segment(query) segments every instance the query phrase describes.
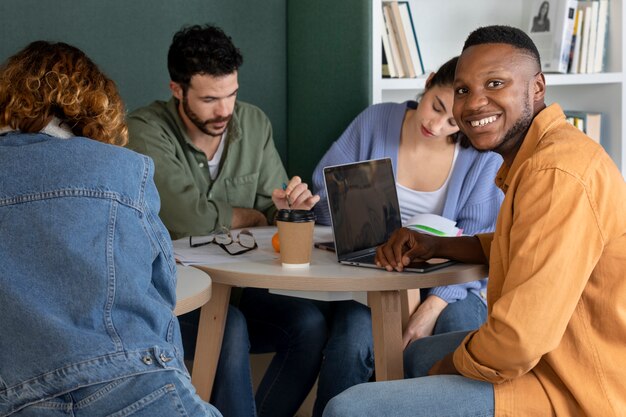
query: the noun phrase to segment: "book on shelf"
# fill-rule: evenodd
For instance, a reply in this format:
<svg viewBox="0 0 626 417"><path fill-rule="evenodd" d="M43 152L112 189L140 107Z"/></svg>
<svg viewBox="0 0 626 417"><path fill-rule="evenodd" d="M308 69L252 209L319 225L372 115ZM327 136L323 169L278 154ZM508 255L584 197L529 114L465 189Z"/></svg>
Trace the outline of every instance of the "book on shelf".
<svg viewBox="0 0 626 417"><path fill-rule="evenodd" d="M415 69L411 60L407 38L399 8L398 1L390 1L383 6L390 10L391 24L397 42L401 62L405 73L408 78L412 78L416 77Z"/></svg>
<svg viewBox="0 0 626 417"><path fill-rule="evenodd" d="M591 1L580 1L579 6L583 11L583 22L582 39L580 55L580 59L578 65L578 73L586 73L587 67L588 58L591 22L592 8Z"/></svg>
<svg viewBox="0 0 626 417"><path fill-rule="evenodd" d="M381 74L383 78L390 78L390 72L389 67L384 50L384 45L382 45L382 51L383 49L382 56L382 63Z"/></svg>
<svg viewBox="0 0 626 417"><path fill-rule="evenodd" d="M567 72L574 74L578 73L578 68L580 60L580 47L582 43L583 37L583 17L584 11L580 7L576 7L576 16L574 19L574 32L572 36L572 45L570 48L570 60L567 67Z"/></svg>
<svg viewBox="0 0 626 417"><path fill-rule="evenodd" d="M569 58L577 4L576 0L532 0L529 27L529 35L539 50L543 71L548 72L566 73L568 69Z"/></svg>
<svg viewBox="0 0 626 417"><path fill-rule="evenodd" d="M380 15L381 21L382 43L382 58L383 66L382 73L383 77L398 78L398 73L394 62L390 44L389 34L386 27L385 22L384 15L382 12Z"/></svg>
<svg viewBox="0 0 626 417"><path fill-rule="evenodd" d="M600 143L601 135L602 114L597 112L576 111L572 110L566 110L564 113L567 121L582 131L593 140L598 143Z"/></svg>
<svg viewBox="0 0 626 417"><path fill-rule="evenodd" d="M411 59L414 65L416 73L419 75L425 74L425 71L421 54L412 16L410 9L410 5L408 1L400 1L398 4L407 38Z"/></svg>
<svg viewBox="0 0 626 417"><path fill-rule="evenodd" d="M591 16L589 38L587 57L586 61L587 65L585 73L590 73L594 72L594 60L596 47L597 37L598 23L599 1L593 0L591 3Z"/></svg>
<svg viewBox="0 0 626 417"><path fill-rule="evenodd" d="M570 56L568 66L568 73L577 73L580 57L580 53L582 37L583 13L583 9L577 8L575 17L574 22L574 26L572 40L570 50Z"/></svg>
<svg viewBox="0 0 626 417"><path fill-rule="evenodd" d="M389 77L408 78L414 78L425 73L420 49L413 21L409 1L383 1L382 6L383 25L381 29L382 37L384 58L387 63Z"/></svg>
<svg viewBox="0 0 626 417"><path fill-rule="evenodd" d="M390 53L391 54L386 56L388 62L393 62L393 66L395 70L395 77L404 78L405 74L398 49L398 45L391 21L391 12L389 8L383 6L383 11L384 25L383 30L385 30L388 37ZM393 75L390 76L394 77Z"/></svg>
<svg viewBox="0 0 626 417"><path fill-rule="evenodd" d="M609 0L599 0L598 22L597 27L597 32L593 71L595 73L603 72L605 68L606 44L607 46L608 28Z"/></svg>

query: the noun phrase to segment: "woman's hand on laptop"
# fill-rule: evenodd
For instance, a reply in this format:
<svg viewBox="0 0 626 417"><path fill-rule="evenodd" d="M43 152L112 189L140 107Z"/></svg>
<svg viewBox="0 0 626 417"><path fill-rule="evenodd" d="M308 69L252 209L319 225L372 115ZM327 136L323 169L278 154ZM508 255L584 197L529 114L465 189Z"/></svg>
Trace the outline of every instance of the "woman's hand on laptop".
<svg viewBox="0 0 626 417"><path fill-rule="evenodd" d="M376 262L378 266L383 267L389 271L395 270L400 272L413 261L418 261L427 260L433 257L436 251L438 237L424 234L404 228L400 228L393 232L388 241L378 247L376 251Z"/></svg>
<svg viewBox="0 0 626 417"><path fill-rule="evenodd" d="M311 210L313 207L321 198L317 195L312 195L312 192L308 189L308 185L302 182L301 178L295 175L288 183L283 185L283 189L275 189L272 194L272 199L275 205L279 209L290 209Z"/></svg>

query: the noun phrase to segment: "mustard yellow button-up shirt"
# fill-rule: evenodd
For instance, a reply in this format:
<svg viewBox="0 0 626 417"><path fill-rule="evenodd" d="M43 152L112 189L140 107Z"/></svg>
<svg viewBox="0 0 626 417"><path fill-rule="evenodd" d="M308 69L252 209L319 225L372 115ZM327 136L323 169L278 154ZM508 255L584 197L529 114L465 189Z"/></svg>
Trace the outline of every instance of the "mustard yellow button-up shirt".
<svg viewBox="0 0 626 417"><path fill-rule="evenodd" d="M496 416L626 416L626 184L622 175L602 147L568 124L560 107L555 104L546 108L536 116L511 167L502 166L495 181L505 194L494 234L478 236L490 264L488 291L488 319L482 327L468 336L454 354L454 365L464 376L494 383Z"/></svg>

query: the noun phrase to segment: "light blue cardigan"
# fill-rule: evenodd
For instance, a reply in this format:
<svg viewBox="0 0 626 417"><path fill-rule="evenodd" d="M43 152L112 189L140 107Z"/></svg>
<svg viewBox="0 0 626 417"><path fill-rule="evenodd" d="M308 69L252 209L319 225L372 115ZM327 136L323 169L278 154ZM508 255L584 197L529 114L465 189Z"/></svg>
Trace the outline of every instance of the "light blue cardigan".
<svg viewBox="0 0 626 417"><path fill-rule="evenodd" d="M315 209L318 223L330 225L330 217L323 175L323 167L364 160L391 157L395 176L396 175L398 151L403 120L408 108L414 109L418 105L413 100L402 103L383 103L370 106L359 115L326 153L313 172L313 191L321 196L321 201L316 204ZM472 148L461 147L450 179L442 216L457 221L457 226L463 229L464 233L470 235L493 231L500 206L503 199L503 193L495 186L494 179L503 159L498 154L491 152L479 152ZM468 283L434 288L428 293L438 296L449 303L464 299L469 291L478 293L486 288L486 279Z"/></svg>

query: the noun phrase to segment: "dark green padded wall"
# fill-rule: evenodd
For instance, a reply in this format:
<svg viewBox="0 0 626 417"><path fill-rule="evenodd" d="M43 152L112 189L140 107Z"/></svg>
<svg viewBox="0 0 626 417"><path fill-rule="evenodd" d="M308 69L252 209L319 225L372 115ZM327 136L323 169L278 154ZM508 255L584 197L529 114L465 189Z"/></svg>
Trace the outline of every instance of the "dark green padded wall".
<svg viewBox="0 0 626 417"><path fill-rule="evenodd" d="M314 167L333 141L337 139L353 118L369 104L371 99L371 36L370 32L372 16L371 1L355 0L290 0L287 5L288 107L288 173L301 175L308 183Z"/></svg>
<svg viewBox="0 0 626 417"><path fill-rule="evenodd" d="M166 66L166 54L173 35L182 25L212 23L222 27L240 49L244 57L244 64L240 71L240 99L257 105L267 113L273 124L276 144L284 161L286 156L286 0L38 0L1 0L0 5L0 62L4 60L31 41L41 39L67 42L84 50L117 84L129 110L158 99L167 99L171 96L168 87L169 79Z"/></svg>

